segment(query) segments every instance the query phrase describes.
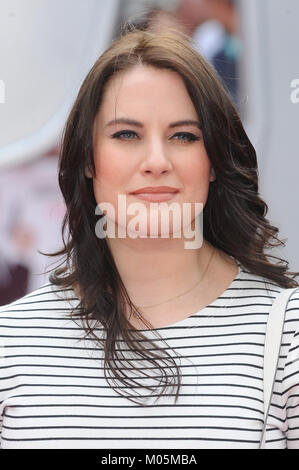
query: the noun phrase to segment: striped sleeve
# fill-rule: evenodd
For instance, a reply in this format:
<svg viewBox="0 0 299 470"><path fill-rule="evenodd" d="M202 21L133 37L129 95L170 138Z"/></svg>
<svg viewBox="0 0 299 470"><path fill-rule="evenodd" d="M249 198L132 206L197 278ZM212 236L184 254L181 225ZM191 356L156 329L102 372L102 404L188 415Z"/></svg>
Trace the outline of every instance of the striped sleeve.
<svg viewBox="0 0 299 470"><path fill-rule="evenodd" d="M299 449L299 289L293 292L288 301L286 308L285 320L281 344L279 359L269 413L267 421L266 444L266 449L273 449L278 448L281 444L284 448ZM277 429L281 429L281 435L277 434Z"/></svg>
<svg viewBox="0 0 299 470"><path fill-rule="evenodd" d="M3 341L0 340L0 370L2 370L5 366L5 365L4 346ZM2 429L3 417L2 412L1 412L4 399L3 394L1 388L2 390L1 384L0 386L0 437L1 435ZM0 450L2 446L1 445L1 438L0 441Z"/></svg>
<svg viewBox="0 0 299 470"><path fill-rule="evenodd" d="M291 449L299 449L299 332L298 328L295 332L292 340L290 346L286 361L283 379L283 391L286 395L287 398L286 403L286 416L288 425L287 430L287 447ZM299 293L297 293L297 298L293 300L297 307L293 306L289 309L295 309L298 317L299 315Z"/></svg>

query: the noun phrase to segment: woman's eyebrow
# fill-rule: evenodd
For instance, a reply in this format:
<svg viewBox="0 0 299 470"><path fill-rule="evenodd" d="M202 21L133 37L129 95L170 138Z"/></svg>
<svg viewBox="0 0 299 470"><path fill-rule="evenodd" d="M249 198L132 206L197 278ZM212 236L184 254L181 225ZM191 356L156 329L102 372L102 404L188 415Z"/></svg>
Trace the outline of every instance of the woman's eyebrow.
<svg viewBox="0 0 299 470"><path fill-rule="evenodd" d="M114 124L125 124L132 125L141 128L145 126L142 123L135 120L130 119L126 118L120 118L109 121L105 126L105 128ZM172 128L182 126L197 126L200 130L201 126L201 125L199 121L195 120L191 120L187 119L188 120L183 120L174 122L169 124L169 128Z"/></svg>

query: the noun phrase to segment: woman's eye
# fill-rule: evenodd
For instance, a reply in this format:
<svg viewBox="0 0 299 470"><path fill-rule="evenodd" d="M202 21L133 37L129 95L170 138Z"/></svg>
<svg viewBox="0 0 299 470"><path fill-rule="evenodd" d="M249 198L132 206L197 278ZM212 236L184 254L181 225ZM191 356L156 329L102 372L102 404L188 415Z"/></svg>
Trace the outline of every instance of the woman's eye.
<svg viewBox="0 0 299 470"><path fill-rule="evenodd" d="M134 131L126 130L122 131L119 131L112 135L111 137L113 138L117 138L121 140L132 140L132 135L133 137L137 135Z"/></svg>
<svg viewBox="0 0 299 470"><path fill-rule="evenodd" d="M177 141L178 140L184 142L191 142L200 140L200 137L197 136L191 133L187 133L183 132L185 133L177 133L172 137L178 137Z"/></svg>
<svg viewBox="0 0 299 470"><path fill-rule="evenodd" d="M196 136L195 134L187 132L179 132L181 133L177 133L171 138L177 138L174 140L177 140L183 143L187 142L191 142L200 140L200 137ZM134 140L137 136L136 132L129 130L123 130L117 132L111 136L112 138L122 140Z"/></svg>

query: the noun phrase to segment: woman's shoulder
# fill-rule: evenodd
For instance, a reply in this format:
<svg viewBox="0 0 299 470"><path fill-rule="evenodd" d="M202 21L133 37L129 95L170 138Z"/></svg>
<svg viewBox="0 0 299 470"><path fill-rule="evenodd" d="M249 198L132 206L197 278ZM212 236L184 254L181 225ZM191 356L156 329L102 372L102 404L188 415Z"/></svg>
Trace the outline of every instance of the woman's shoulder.
<svg viewBox="0 0 299 470"><path fill-rule="evenodd" d="M49 341L59 341L59 337L63 336L65 342L67 337L75 335L78 328L76 324L72 321L72 313L78 302L74 297L73 290L63 289L48 282L48 283L20 298L6 305L0 306L0 349L4 347L10 350L16 347L18 351L24 347L27 353L35 342L42 347L46 347Z"/></svg>
<svg viewBox="0 0 299 470"><path fill-rule="evenodd" d="M48 281L40 287L24 296L19 298L8 304L0 306L0 319L12 317L19 313L23 313L25 315L27 311L31 316L35 315L37 316L43 312L48 311L57 311L72 306L72 302L78 301L74 293L73 289L66 289L57 286Z"/></svg>
<svg viewBox="0 0 299 470"><path fill-rule="evenodd" d="M240 266L240 274L238 279L240 288L246 290L247 292L259 297L262 305L268 305L267 311L269 312L272 305L279 294L283 292L286 288L281 286L274 281L266 277L249 272L244 268ZM286 305L285 326L285 330L298 334L299 334L299 285L297 288L291 291Z"/></svg>
<svg viewBox="0 0 299 470"><path fill-rule="evenodd" d="M239 263L239 273L237 279L239 288L250 291L254 294L260 293L261 295L266 296L273 302L278 294L284 290L284 288L274 281L262 275L258 274L249 271Z"/></svg>
<svg viewBox="0 0 299 470"><path fill-rule="evenodd" d="M236 280L237 291L257 301L261 301L261 304L266 305L270 308L279 294L286 290L286 289L273 280L261 275L249 271L241 265L239 263L239 273ZM286 306L287 318L292 315L297 318L299 324L299 286L291 292Z"/></svg>

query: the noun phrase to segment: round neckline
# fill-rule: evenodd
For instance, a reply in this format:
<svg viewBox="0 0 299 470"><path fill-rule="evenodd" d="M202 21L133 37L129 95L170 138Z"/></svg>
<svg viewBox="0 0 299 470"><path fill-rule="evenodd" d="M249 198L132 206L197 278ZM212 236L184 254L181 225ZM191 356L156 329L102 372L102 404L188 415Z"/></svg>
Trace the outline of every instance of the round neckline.
<svg viewBox="0 0 299 470"><path fill-rule="evenodd" d="M217 304L233 286L240 278L243 272L242 267L238 260L235 260L238 266L238 271L236 275L230 284L216 299L206 306L198 310L187 317L183 318L183 319L165 326L155 328L147 329L138 329L137 331L144 333L170 329L179 326L185 326L182 324L189 322L192 318L196 316L202 312L204 313L207 309L209 309ZM136 330L130 329L131 332ZM190 325L186 325L187 327Z"/></svg>

